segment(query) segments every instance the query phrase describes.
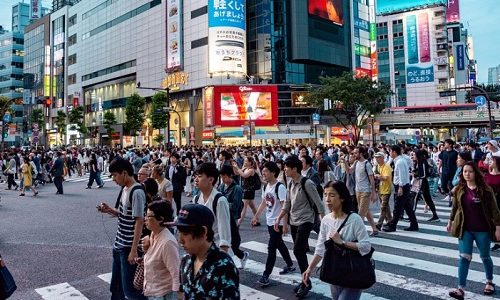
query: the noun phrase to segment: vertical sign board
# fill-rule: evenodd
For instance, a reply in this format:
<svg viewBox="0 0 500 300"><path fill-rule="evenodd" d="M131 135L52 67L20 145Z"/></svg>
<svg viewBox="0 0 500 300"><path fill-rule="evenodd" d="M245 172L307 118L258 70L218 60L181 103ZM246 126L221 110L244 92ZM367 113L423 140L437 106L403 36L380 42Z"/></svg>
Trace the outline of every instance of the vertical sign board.
<svg viewBox="0 0 500 300"><path fill-rule="evenodd" d="M31 8L31 14L30 18L33 19L37 19L41 17L40 14L40 5L39 7L40 1L38 0L31 0L30 6Z"/></svg>
<svg viewBox="0 0 500 300"><path fill-rule="evenodd" d="M372 77L373 65L373 49L376 49L372 42L376 42L376 30L372 32L373 29L370 22L370 7L364 3L365 1L356 0L353 2L354 22L354 44L353 46L355 50L355 60L353 64L355 76L358 78L361 77ZM375 34L375 39L372 41L372 34Z"/></svg>
<svg viewBox="0 0 500 300"><path fill-rule="evenodd" d="M459 0L448 0L448 4L447 8L446 17L447 23L459 23L460 21L460 17Z"/></svg>
<svg viewBox="0 0 500 300"><path fill-rule="evenodd" d="M209 73L247 73L246 42L246 5L244 0L208 0L208 21L209 33L208 37L209 55Z"/></svg>
<svg viewBox="0 0 500 300"><path fill-rule="evenodd" d="M209 128L214 126L214 88L212 87L207 87L204 92L203 106L204 118L204 126L205 128Z"/></svg>
<svg viewBox="0 0 500 300"><path fill-rule="evenodd" d="M182 0L167 0L167 59L167 72L181 71L182 67L183 44L182 35L183 26L182 13L182 9L183 5Z"/></svg>
<svg viewBox="0 0 500 300"><path fill-rule="evenodd" d="M408 14L404 17L403 26L406 33L405 40L405 48L407 55L406 74L407 80L407 84L415 84L433 82L434 80L434 68L432 60L432 52L430 48L430 31L429 12L424 11L417 14L413 13Z"/></svg>
<svg viewBox="0 0 500 300"><path fill-rule="evenodd" d="M377 52L377 37L375 7L375 0L369 0L369 12L370 30L371 52L371 66L372 80L377 81L378 79L378 75Z"/></svg>
<svg viewBox="0 0 500 300"><path fill-rule="evenodd" d="M457 45L456 48L457 65L457 69L460 70L464 70L465 68L465 60L464 45Z"/></svg>

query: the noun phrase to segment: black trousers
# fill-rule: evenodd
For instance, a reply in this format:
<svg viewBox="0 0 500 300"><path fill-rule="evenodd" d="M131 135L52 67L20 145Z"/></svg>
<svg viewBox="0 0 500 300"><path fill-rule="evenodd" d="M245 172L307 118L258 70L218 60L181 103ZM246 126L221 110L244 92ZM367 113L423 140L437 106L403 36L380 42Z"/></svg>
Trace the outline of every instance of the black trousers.
<svg viewBox="0 0 500 300"><path fill-rule="evenodd" d="M268 276L271 274L276 262L276 250L278 250L283 258L287 266L292 266L293 264L292 260L289 253L288 249L282 238L283 228L282 226L279 226L279 232L274 231L274 226L268 226L268 230L270 238L268 244L268 253L265 270L263 275Z"/></svg>
<svg viewBox="0 0 500 300"><path fill-rule="evenodd" d="M403 213L404 210L408 216L410 220L410 226L418 228L418 224L410 197L410 192L411 186L408 184L403 187L403 192L402 196L398 196L397 193L399 187L395 185L395 201L393 213L393 218L391 222L387 223L390 227L396 228L397 224Z"/></svg>
<svg viewBox="0 0 500 300"><path fill-rule="evenodd" d="M56 187L57 191L59 194L63 194L63 176L55 176L53 180Z"/></svg>
<svg viewBox="0 0 500 300"><path fill-rule="evenodd" d="M18 187L18 185L15 181L14 178L14 174L7 174L7 183L9 190L12 186L17 187Z"/></svg>
<svg viewBox="0 0 500 300"><path fill-rule="evenodd" d="M244 256L244 252L240 249L241 239L238 226L237 227L236 222L233 217L230 217L231 240L231 247L235 256L237 256L241 260Z"/></svg>
<svg viewBox="0 0 500 300"><path fill-rule="evenodd" d="M99 185L97 177L97 172L91 171L89 176L89 180L87 184L88 187L91 187L93 184L95 180L98 185Z"/></svg>
<svg viewBox="0 0 500 300"><path fill-rule="evenodd" d="M313 227L313 223L308 222L297 226L290 225L291 229L291 233L294 244L293 252L297 260L301 273L302 274L307 270L308 266L307 252L309 247L308 246L308 240Z"/></svg>
<svg viewBox="0 0 500 300"><path fill-rule="evenodd" d="M174 187L173 194L173 198L176 205L177 215L178 215L181 208L181 207L182 189L175 189Z"/></svg>
<svg viewBox="0 0 500 300"><path fill-rule="evenodd" d="M453 185L452 186L452 182L454 175L455 174L442 174L441 179L441 188L444 193L447 194L450 192Z"/></svg>
<svg viewBox="0 0 500 300"><path fill-rule="evenodd" d="M435 205L432 198L430 191L428 180L427 178L423 178L422 180L421 189L422 194L425 202L429 207L433 214L434 215L436 215L436 210ZM416 207L416 202L415 205Z"/></svg>

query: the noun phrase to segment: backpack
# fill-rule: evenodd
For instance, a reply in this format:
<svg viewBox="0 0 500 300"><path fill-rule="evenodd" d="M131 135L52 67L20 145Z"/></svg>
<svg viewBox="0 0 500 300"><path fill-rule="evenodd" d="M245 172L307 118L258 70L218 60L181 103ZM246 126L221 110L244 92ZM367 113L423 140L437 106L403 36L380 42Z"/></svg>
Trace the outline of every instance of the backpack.
<svg viewBox="0 0 500 300"><path fill-rule="evenodd" d="M259 174L255 170L254 175L253 174L254 180L253 189L256 191L260 190L262 187L262 182L261 182Z"/></svg>
<svg viewBox="0 0 500 300"><path fill-rule="evenodd" d="M315 215L314 220L313 227L312 229L317 233L319 233L321 220L319 216L319 212L317 207L313 201L311 199L305 187L305 184L308 179L309 178L303 177L301 180L301 185L302 189L305 194L309 204L313 210ZM319 193L318 187L318 185L317 184L316 187ZM320 195L320 199L322 198L322 194L318 194ZM320 190L323 190L322 186Z"/></svg>
<svg viewBox="0 0 500 300"><path fill-rule="evenodd" d="M282 183L278 181L277 182L275 187L275 191L274 191L277 198L279 198L278 193L280 184L281 186L282 184ZM263 191L265 191L267 187L267 182L264 186ZM279 199L278 200L279 202Z"/></svg>
<svg viewBox="0 0 500 300"><path fill-rule="evenodd" d="M217 221L217 207L219 198L224 196L221 192L217 192L217 193L214 198L212 205L212 210L215 217L215 221ZM231 216L230 218L231 237L233 237L233 234L234 230L238 230L238 227L236 223L235 218ZM194 197L193 201L195 204L199 204L198 201L199 203L200 194L199 194ZM231 211L229 208L230 215L231 215ZM242 205L240 205L241 210L242 209Z"/></svg>
<svg viewBox="0 0 500 300"><path fill-rule="evenodd" d="M144 189L142 185L134 185L130 191L129 195L129 201L132 207L133 193L134 191L139 189L144 191ZM123 187L120 191L115 204L115 209L118 209L121 199L123 191Z"/></svg>

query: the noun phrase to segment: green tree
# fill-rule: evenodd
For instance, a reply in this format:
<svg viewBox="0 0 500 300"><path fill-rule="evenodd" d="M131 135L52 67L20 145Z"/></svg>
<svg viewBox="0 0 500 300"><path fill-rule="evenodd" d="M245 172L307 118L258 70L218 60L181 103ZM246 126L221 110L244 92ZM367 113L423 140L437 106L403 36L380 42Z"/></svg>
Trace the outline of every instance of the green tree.
<svg viewBox="0 0 500 300"><path fill-rule="evenodd" d="M70 124L75 124L72 126L72 130L77 130L83 135L87 134L89 129L85 126L84 121L84 107L82 106L78 106L76 107L75 107L69 112L68 116L68 120Z"/></svg>
<svg viewBox="0 0 500 300"><path fill-rule="evenodd" d="M6 112L11 112L11 106L14 102L13 100L5 96L0 96L0 116L2 119ZM1 135L2 135L1 139L1 143L0 148L3 153L4 145L4 132L3 127L2 125Z"/></svg>
<svg viewBox="0 0 500 300"><path fill-rule="evenodd" d="M158 135L155 137L154 136L154 141L159 144L162 144L163 143L165 138L164 135L160 134Z"/></svg>
<svg viewBox="0 0 500 300"><path fill-rule="evenodd" d="M163 108L166 106L167 98L165 94L166 93L158 92L152 98L152 105L150 115L152 126L155 129L161 129L166 127L168 118L168 113L164 112Z"/></svg>
<svg viewBox="0 0 500 300"><path fill-rule="evenodd" d="M124 125L125 129L129 131L132 136L137 136L137 131L141 129L145 120L145 99L136 93L134 93L128 98L125 111L126 121Z"/></svg>
<svg viewBox="0 0 500 300"><path fill-rule="evenodd" d="M477 86L483 89L487 92L489 97L491 101L496 102L500 102L500 85L498 84L478 84ZM475 103L475 97L479 96L484 94L480 91L472 88L471 90L466 93L465 99L467 103Z"/></svg>
<svg viewBox="0 0 500 300"><path fill-rule="evenodd" d="M361 129L365 128L371 114L378 114L383 110L384 104L392 93L389 85L381 82L374 82L368 77L355 78L353 73L349 72L345 72L341 76L333 77L319 77L321 86L312 88L310 93L304 99L316 107L323 107L324 98L332 101L333 109L325 112L332 115L340 126L352 130L353 137L353 141L356 145L360 138Z"/></svg>
<svg viewBox="0 0 500 300"><path fill-rule="evenodd" d="M40 129L43 128L45 122L45 118L43 114L43 110L41 109L33 109L31 113L30 120L31 124L38 124L38 125Z"/></svg>
<svg viewBox="0 0 500 300"><path fill-rule="evenodd" d="M62 143L63 137L66 132L67 119L67 115L64 111L60 110L56 112L58 113L57 114L56 118L55 123L57 127L57 130L60 136L59 137L61 141L61 145Z"/></svg>
<svg viewBox="0 0 500 300"><path fill-rule="evenodd" d="M110 111L108 111L104 113L103 120L103 125L109 137L115 131L113 127L113 125L116 125L116 118L114 113Z"/></svg>

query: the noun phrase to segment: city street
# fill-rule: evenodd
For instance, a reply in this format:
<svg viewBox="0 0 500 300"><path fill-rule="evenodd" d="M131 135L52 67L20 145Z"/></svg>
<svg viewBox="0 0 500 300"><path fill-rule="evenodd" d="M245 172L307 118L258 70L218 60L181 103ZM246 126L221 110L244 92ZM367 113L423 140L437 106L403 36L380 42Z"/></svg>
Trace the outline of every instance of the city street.
<svg viewBox="0 0 500 300"><path fill-rule="evenodd" d="M1 184L0 221L0 251L19 286L12 298L16 300L39 299L110 299L109 284L112 257L111 252L117 220L97 213L95 206L102 201L114 204L119 188L106 176L104 189L85 190L86 182L84 178L69 179L64 185L64 196L56 195L52 184L41 187L39 196L34 197L28 192L26 197L18 197L19 191L6 191L5 186ZM362 299L449 299L448 290L456 285L457 240L446 233L445 226L450 210L443 201L437 201L441 223L419 222L420 232L406 232L401 230L409 224L401 222L396 233L383 233L371 240L376 251L374 255L377 273L377 284L363 294ZM278 258L270 287L262 288L256 283L265 265L268 233L265 227L250 228L249 219L241 226L242 248L251 253L246 269L240 272L242 299L294 299L291 289L300 279L299 272L281 276L277 274L284 263ZM490 299L482 294L484 274L480 259L476 250L471 267L466 295L468 299ZM328 285L321 283L315 274L312 292L308 299L326 299L331 297ZM495 283L500 286L500 254L494 253L492 258L495 266ZM419 206L417 214L419 221L429 218L431 214L424 214L423 206ZM310 243L313 250L316 242L316 235L312 233ZM291 236L286 236L287 248L292 249ZM236 257L235 262L238 267L240 263ZM188 198L184 197L184 202L189 202ZM374 212L379 208L373 207ZM494 297L499 298L498 292Z"/></svg>

